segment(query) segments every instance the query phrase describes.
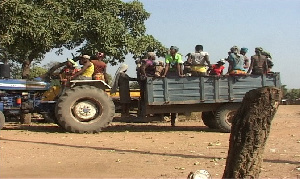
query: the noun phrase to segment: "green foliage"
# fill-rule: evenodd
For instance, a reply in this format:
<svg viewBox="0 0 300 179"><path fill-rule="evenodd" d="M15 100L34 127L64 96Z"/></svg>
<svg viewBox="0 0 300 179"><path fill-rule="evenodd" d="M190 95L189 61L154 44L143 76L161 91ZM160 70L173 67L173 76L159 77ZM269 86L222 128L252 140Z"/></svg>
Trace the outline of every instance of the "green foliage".
<svg viewBox="0 0 300 179"><path fill-rule="evenodd" d="M21 63L25 60L29 60L31 62L42 58L44 54L48 52L55 47L62 47L64 43L72 38L71 32L66 30L66 27L71 26L74 24L64 13L64 8L60 3L53 1L39 1L40 3L34 0L30 1L11 0L9 1L5 1L0 4L0 11L1 15L0 24L0 34L1 38L0 43L1 47L7 51L9 55L9 59Z"/></svg>
<svg viewBox="0 0 300 179"><path fill-rule="evenodd" d="M284 98L289 100L293 101L300 98L300 89L289 89L291 90L287 90L286 95L285 93Z"/></svg>
<svg viewBox="0 0 300 179"><path fill-rule="evenodd" d="M288 99L289 101L293 101L300 98L300 89L288 89L287 90L286 85L282 85L281 90L282 90L282 94L284 99Z"/></svg>
<svg viewBox="0 0 300 179"><path fill-rule="evenodd" d="M34 64L32 66L31 64L30 70L29 79L31 79L42 76L44 74L48 71L47 68L39 66L40 65ZM11 69L11 78L16 79L21 79L22 68L21 65L15 62L14 63L10 63Z"/></svg>
<svg viewBox="0 0 300 179"><path fill-rule="evenodd" d="M58 48L57 54L61 53L63 48L72 49L76 47L80 47L79 52L83 54L93 54L98 51L104 52L109 63L114 65L125 60L125 56L129 53L133 54L134 58L142 56L149 51L156 51L158 56L163 56L167 49L151 35L145 34L146 28L144 23L151 15L145 11L142 3L138 1L126 2L119 0L42 0L38 1L34 0L5 0L0 2L0 60L4 62L11 61L19 63L23 63L41 60L47 52L54 48Z"/></svg>
<svg viewBox="0 0 300 179"><path fill-rule="evenodd" d="M133 54L135 59L145 54L149 51L156 51L160 54L166 53L166 50L160 42L159 42L152 36L145 34L146 30L144 22L146 20L150 17L150 14L144 10L142 3L136 1L125 3L119 0L94 1L86 0L76 0L77 4L73 3L74 6L70 7L74 13L74 18L81 23L77 24L82 28L78 28L77 41L78 43L85 42L83 47L79 51L84 54L93 54L98 51L105 52L108 62L114 65L125 60L125 56L129 53ZM79 5L78 2L85 5Z"/></svg>
<svg viewBox="0 0 300 179"><path fill-rule="evenodd" d="M111 85L112 81L112 75L111 75L107 73L106 76L107 74L107 80L109 85Z"/></svg>
<svg viewBox="0 0 300 179"><path fill-rule="evenodd" d="M22 70L21 65L17 63L13 62L8 63L10 64L11 76L11 78L16 79L21 79L22 75L21 77Z"/></svg>
<svg viewBox="0 0 300 179"><path fill-rule="evenodd" d="M47 69L44 68L39 66L34 66L30 69L30 73L29 78L31 79L42 76L44 74L47 72Z"/></svg>

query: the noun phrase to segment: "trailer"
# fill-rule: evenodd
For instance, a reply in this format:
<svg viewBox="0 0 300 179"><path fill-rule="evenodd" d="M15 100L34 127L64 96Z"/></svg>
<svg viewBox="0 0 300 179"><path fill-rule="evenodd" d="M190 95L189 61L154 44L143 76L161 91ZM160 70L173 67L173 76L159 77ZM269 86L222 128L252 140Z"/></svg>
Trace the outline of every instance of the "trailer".
<svg viewBox="0 0 300 179"><path fill-rule="evenodd" d="M232 118L237 109L239 108L245 94L252 89L269 86L281 88L280 73L271 73L273 74L261 75L233 76L213 76L191 77L156 78L147 78L145 96L145 101L142 103L140 111L142 116L146 116L149 114L179 113L202 112L202 117L204 124L211 128L218 129L223 132L230 132Z"/></svg>

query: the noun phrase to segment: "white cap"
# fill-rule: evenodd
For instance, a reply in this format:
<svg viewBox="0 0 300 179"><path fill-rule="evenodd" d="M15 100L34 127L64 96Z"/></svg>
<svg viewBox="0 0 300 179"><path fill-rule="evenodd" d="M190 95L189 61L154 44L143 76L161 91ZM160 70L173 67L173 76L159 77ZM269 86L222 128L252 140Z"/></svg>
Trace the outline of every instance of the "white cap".
<svg viewBox="0 0 300 179"><path fill-rule="evenodd" d="M126 64L121 64L120 67L120 72L123 72L127 70L128 69L128 65Z"/></svg>
<svg viewBox="0 0 300 179"><path fill-rule="evenodd" d="M221 59L218 61L225 64L225 62L226 64L225 59Z"/></svg>
<svg viewBox="0 0 300 179"><path fill-rule="evenodd" d="M90 59L90 56L88 55L83 55L82 57L86 59Z"/></svg>

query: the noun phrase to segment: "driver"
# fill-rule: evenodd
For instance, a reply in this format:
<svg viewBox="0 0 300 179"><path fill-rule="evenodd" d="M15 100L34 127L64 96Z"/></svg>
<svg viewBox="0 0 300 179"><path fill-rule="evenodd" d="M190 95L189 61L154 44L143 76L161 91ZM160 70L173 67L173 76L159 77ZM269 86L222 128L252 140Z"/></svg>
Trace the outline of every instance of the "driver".
<svg viewBox="0 0 300 179"><path fill-rule="evenodd" d="M65 64L65 66L59 73L60 80L63 86L67 85L68 78L69 80L75 73L79 71L79 69L75 68L79 65L73 60L71 59L68 59Z"/></svg>

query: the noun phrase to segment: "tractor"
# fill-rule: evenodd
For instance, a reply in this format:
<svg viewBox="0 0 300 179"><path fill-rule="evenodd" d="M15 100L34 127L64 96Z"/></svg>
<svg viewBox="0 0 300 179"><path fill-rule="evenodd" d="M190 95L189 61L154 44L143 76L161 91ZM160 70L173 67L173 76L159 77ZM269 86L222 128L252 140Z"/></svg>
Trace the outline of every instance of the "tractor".
<svg viewBox="0 0 300 179"><path fill-rule="evenodd" d="M48 78L53 70L50 69L48 74L43 78L47 81L32 81L9 79L7 74L2 74L0 82L0 128L2 128L7 117L18 116L23 123L30 123L30 113L36 112L44 115L53 120L60 126L69 132L82 133L96 133L107 127L109 123L113 121L118 104L116 98L109 95L110 86L101 80L74 80L70 81L71 86L62 92L62 91L54 86L51 87ZM231 76L207 76L196 77L190 76L184 77L156 78L146 77L144 90L140 91L143 95L137 97L137 117L142 121L149 116L158 115L162 115L166 113L181 113L202 112L202 119L205 125L211 128L216 129L222 132L230 132L231 128L231 120L241 103L245 94L250 90L266 86L281 87L280 74L278 73L263 75Z"/></svg>

